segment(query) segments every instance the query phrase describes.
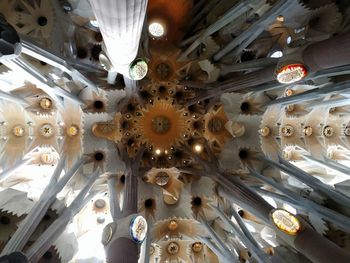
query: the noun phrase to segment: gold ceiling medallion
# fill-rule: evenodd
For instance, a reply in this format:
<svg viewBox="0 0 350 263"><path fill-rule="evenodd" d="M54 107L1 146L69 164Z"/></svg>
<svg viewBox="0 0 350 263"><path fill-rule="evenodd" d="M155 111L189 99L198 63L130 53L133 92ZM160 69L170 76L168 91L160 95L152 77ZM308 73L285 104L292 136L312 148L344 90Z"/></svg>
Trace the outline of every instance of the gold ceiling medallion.
<svg viewBox="0 0 350 263"><path fill-rule="evenodd" d="M122 116L121 113L117 113L112 121L102 122L95 123L92 127L92 132L95 136L99 138L103 138L111 141L116 142L120 141L122 139L122 135L121 124L120 126Z"/></svg>
<svg viewBox="0 0 350 263"><path fill-rule="evenodd" d="M43 124L40 128L40 133L43 137L48 138L52 137L54 134L54 128L51 124L47 123L45 124Z"/></svg>
<svg viewBox="0 0 350 263"><path fill-rule="evenodd" d="M170 242L167 247L167 252L172 255L174 255L178 253L180 249L180 247L178 243L176 242Z"/></svg>
<svg viewBox="0 0 350 263"><path fill-rule="evenodd" d="M15 135L17 137L23 137L25 134L25 130L21 125L18 125L14 126L12 130L14 136Z"/></svg>
<svg viewBox="0 0 350 263"><path fill-rule="evenodd" d="M301 224L299 220L292 214L285 210L281 209L276 209L271 213L271 217L273 222L276 226L279 229L289 235L296 235L301 229Z"/></svg>
<svg viewBox="0 0 350 263"><path fill-rule="evenodd" d="M196 242L192 244L192 250L194 253L198 253L202 251L203 248L203 244L200 242Z"/></svg>
<svg viewBox="0 0 350 263"><path fill-rule="evenodd" d="M68 127L66 131L69 136L77 136L79 133L79 127L77 125L73 124L72 125Z"/></svg>
<svg viewBox="0 0 350 263"><path fill-rule="evenodd" d="M170 231L174 231L178 228L178 224L175 220L171 220L169 223L168 228Z"/></svg>
<svg viewBox="0 0 350 263"><path fill-rule="evenodd" d="M232 136L228 131L225 126L228 121L228 119L225 114L224 109L222 105L218 104L213 106L204 117L205 124L205 128L204 137L209 143L213 151L217 153L220 152L226 141Z"/></svg>
<svg viewBox="0 0 350 263"><path fill-rule="evenodd" d="M165 203L169 205L176 204L180 197L182 189L184 185L179 179L180 173L176 168L161 169L157 168L152 168L146 175L143 179L145 181L157 185L163 189L163 198Z"/></svg>
<svg viewBox="0 0 350 263"><path fill-rule="evenodd" d="M45 97L43 98L39 101L39 106L44 110L50 110L52 108L53 104L51 99Z"/></svg>
<svg viewBox="0 0 350 263"><path fill-rule="evenodd" d="M176 106L165 100L158 100L160 101L155 101L153 105L148 105L141 110L141 114L135 118L136 122L135 126L138 127L138 133L140 136L142 141L145 142L155 150L166 151L164 150L170 151L171 146L178 144L178 142L183 140L184 136L190 132L189 127L191 120L186 111Z"/></svg>

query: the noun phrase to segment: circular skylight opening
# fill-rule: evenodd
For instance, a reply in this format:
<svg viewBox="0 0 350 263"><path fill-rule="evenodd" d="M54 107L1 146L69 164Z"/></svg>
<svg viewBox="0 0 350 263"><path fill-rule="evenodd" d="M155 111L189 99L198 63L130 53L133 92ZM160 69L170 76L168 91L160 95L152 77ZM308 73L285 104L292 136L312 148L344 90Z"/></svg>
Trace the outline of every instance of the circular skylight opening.
<svg viewBox="0 0 350 263"><path fill-rule="evenodd" d="M130 64L129 71L129 72L131 79L136 80L140 80L144 78L147 74L148 70L148 66L146 61L140 58L135 60Z"/></svg>
<svg viewBox="0 0 350 263"><path fill-rule="evenodd" d="M154 37L158 37L158 38L163 36L165 34L165 30L164 26L160 23L156 22L154 22L150 24L148 28L150 34Z"/></svg>

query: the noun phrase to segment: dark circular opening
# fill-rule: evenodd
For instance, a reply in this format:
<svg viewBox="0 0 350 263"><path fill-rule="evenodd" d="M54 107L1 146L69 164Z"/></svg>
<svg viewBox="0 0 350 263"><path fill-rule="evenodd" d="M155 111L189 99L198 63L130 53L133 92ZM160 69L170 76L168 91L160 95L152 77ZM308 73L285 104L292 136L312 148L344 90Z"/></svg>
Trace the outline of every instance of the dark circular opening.
<svg viewBox="0 0 350 263"><path fill-rule="evenodd" d="M202 202L201 198L200 197L196 197L194 198L193 199L193 205L198 206L198 207L201 206Z"/></svg>
<svg viewBox="0 0 350 263"><path fill-rule="evenodd" d="M190 105L188 108L188 109L190 112L194 112L195 110L195 105Z"/></svg>
<svg viewBox="0 0 350 263"><path fill-rule="evenodd" d="M255 54L253 52L249 52L250 51L246 52L243 52L241 56L241 60L242 62L249 61L255 59Z"/></svg>
<svg viewBox="0 0 350 263"><path fill-rule="evenodd" d="M153 205L153 200L151 199L146 199L144 203L145 207L148 208L152 207Z"/></svg>
<svg viewBox="0 0 350 263"><path fill-rule="evenodd" d="M175 93L176 100L177 98L178 100L183 98L183 92L179 91Z"/></svg>
<svg viewBox="0 0 350 263"><path fill-rule="evenodd" d="M6 216L1 216L0 219L0 223L4 225L6 225L10 224L10 218Z"/></svg>
<svg viewBox="0 0 350 263"><path fill-rule="evenodd" d="M243 217L244 213L244 211L243 210L239 210L238 213L240 217Z"/></svg>
<svg viewBox="0 0 350 263"><path fill-rule="evenodd" d="M81 59L83 59L87 57L87 50L83 48L79 48L78 50L77 48L77 57Z"/></svg>
<svg viewBox="0 0 350 263"><path fill-rule="evenodd" d="M43 66L47 65L47 63L43 61L40 61L40 64Z"/></svg>
<svg viewBox="0 0 350 263"><path fill-rule="evenodd" d="M240 111L248 111L250 107L248 102L243 102L241 105L240 109L242 110Z"/></svg>
<svg viewBox="0 0 350 263"><path fill-rule="evenodd" d="M157 160L159 165L162 166L166 165L167 161L166 157L164 156L159 156Z"/></svg>
<svg viewBox="0 0 350 263"><path fill-rule="evenodd" d="M193 128L196 129L200 129L202 126L200 122L197 121L193 123Z"/></svg>
<svg viewBox="0 0 350 263"><path fill-rule="evenodd" d="M42 16L40 16L37 21L38 25L42 26L46 26L48 21L46 17Z"/></svg>
<svg viewBox="0 0 350 263"><path fill-rule="evenodd" d="M102 101L98 100L94 102L94 106L96 109L100 109L103 108L104 104Z"/></svg>
<svg viewBox="0 0 350 263"><path fill-rule="evenodd" d="M45 214L43 218L45 221L49 221L51 218L51 216L47 214Z"/></svg>
<svg viewBox="0 0 350 263"><path fill-rule="evenodd" d="M94 37L97 42L102 42L103 40L102 34L99 32L97 33L96 33Z"/></svg>
<svg viewBox="0 0 350 263"><path fill-rule="evenodd" d="M50 251L46 251L44 255L43 256L44 259L51 259L53 256L51 252Z"/></svg>
<svg viewBox="0 0 350 263"><path fill-rule="evenodd" d="M252 255L250 251L247 252L247 253L250 258Z"/></svg>
<svg viewBox="0 0 350 263"><path fill-rule="evenodd" d="M122 129L126 129L129 128L129 123L127 121L123 121L121 125Z"/></svg>
<svg viewBox="0 0 350 263"><path fill-rule="evenodd" d="M98 153L95 153L94 157L96 161L100 161L104 159L104 154L100 152L96 152Z"/></svg>
<svg viewBox="0 0 350 263"><path fill-rule="evenodd" d="M175 151L174 153L174 157L177 158L182 158L183 155L181 151Z"/></svg>
<svg viewBox="0 0 350 263"><path fill-rule="evenodd" d="M150 95L147 91L143 90L140 92L140 97L144 99L148 99L150 96Z"/></svg>
<svg viewBox="0 0 350 263"><path fill-rule="evenodd" d="M131 147L135 142L135 140L131 138L129 140L128 138L127 145Z"/></svg>
<svg viewBox="0 0 350 263"><path fill-rule="evenodd" d="M124 184L125 182L125 175L122 175L120 178L120 182Z"/></svg>
<svg viewBox="0 0 350 263"><path fill-rule="evenodd" d="M99 59L99 54L100 54L102 50L100 45L94 45L91 49L91 56L93 60L98 61Z"/></svg>
<svg viewBox="0 0 350 263"><path fill-rule="evenodd" d="M193 145L194 141L193 137L192 139L191 137L188 141L188 145L191 145L189 146Z"/></svg>
<svg viewBox="0 0 350 263"><path fill-rule="evenodd" d="M130 103L130 104L127 105L127 109L130 111L134 111L135 110L135 106L134 105Z"/></svg>
<svg viewBox="0 0 350 263"><path fill-rule="evenodd" d="M159 93L161 93L161 94L166 92L166 87L164 86L160 86L158 89Z"/></svg>
<svg viewBox="0 0 350 263"><path fill-rule="evenodd" d="M242 159L246 159L248 156L248 151L244 149L243 149L239 151L239 157Z"/></svg>

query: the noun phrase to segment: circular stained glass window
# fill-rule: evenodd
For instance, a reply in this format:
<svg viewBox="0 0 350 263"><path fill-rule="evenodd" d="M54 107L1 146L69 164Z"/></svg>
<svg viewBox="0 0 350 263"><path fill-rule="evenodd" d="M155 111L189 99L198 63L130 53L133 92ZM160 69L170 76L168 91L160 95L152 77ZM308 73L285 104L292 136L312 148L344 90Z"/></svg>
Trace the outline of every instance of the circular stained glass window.
<svg viewBox="0 0 350 263"><path fill-rule="evenodd" d="M281 209L277 209L273 211L271 215L273 223L282 231L290 235L295 235L300 231L301 227L300 221L292 214L285 210Z"/></svg>
<svg viewBox="0 0 350 263"><path fill-rule="evenodd" d="M130 234L132 239L137 243L142 243L146 237L148 225L146 219L142 216L137 216L133 218L130 223Z"/></svg>

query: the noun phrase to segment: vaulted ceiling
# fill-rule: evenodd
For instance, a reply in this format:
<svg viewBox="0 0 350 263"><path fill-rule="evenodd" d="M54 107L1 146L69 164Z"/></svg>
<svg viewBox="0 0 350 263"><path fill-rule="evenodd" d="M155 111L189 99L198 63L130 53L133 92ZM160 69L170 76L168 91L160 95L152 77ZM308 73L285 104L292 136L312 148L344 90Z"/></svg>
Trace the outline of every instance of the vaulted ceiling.
<svg viewBox="0 0 350 263"><path fill-rule="evenodd" d="M0 8L0 256L12 255L16 251L23 252L29 262L215 262L350 262L350 184L349 178L350 156L350 114L349 110L350 64L350 2L346 0L206 0L68 0L1 0ZM133 246L117 239L132 232ZM131 216L135 229L125 223Z"/></svg>

